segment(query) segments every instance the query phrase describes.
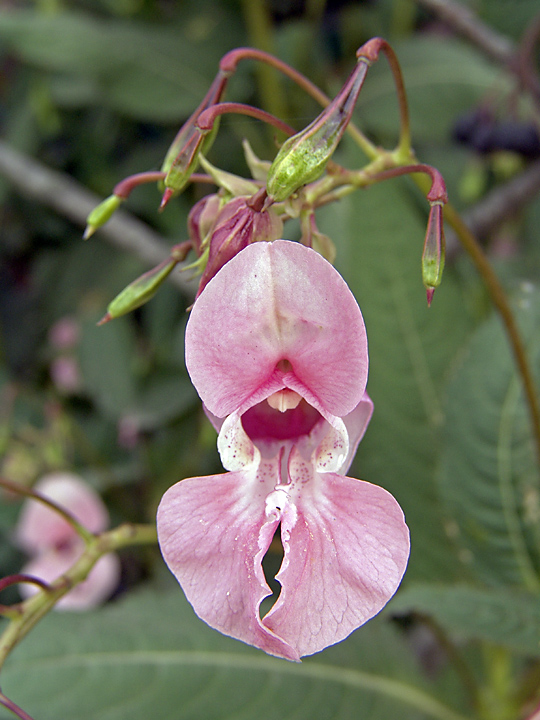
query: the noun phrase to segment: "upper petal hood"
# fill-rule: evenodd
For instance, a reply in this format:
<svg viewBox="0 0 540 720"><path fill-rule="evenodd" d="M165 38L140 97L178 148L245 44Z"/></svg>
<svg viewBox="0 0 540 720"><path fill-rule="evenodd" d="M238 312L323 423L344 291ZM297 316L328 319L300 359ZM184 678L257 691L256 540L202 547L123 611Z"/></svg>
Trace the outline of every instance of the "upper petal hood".
<svg viewBox="0 0 540 720"><path fill-rule="evenodd" d="M247 400L255 394L259 401L283 386L276 375L276 367L280 360L288 360L296 377L316 397L322 408L335 416L344 416L353 410L361 400L366 386L368 367L367 339L362 315L354 297L337 271L316 252L297 243L279 240L272 243L258 242L244 249L223 267L207 286L194 305L186 330L186 363L193 382L206 406L216 416L223 417L245 406Z"/></svg>

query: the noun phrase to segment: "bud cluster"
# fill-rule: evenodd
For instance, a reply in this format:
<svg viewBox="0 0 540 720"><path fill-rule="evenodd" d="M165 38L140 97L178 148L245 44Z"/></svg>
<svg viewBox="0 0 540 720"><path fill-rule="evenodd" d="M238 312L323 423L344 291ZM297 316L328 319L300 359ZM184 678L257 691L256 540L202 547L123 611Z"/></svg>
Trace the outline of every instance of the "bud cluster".
<svg viewBox="0 0 540 720"><path fill-rule="evenodd" d="M192 182L204 182L216 185L218 190L205 196L193 206L188 219L188 240L173 247L168 258L132 283L111 302L102 323L126 313L148 301L177 265L185 260L190 250L197 258L183 267L201 275L197 297L221 268L243 249L254 242L275 240L281 237L284 222L292 218L299 218L301 231L300 242L334 262L335 250L332 240L318 230L315 218L316 207L338 199L353 190L402 174L426 173L432 177L432 187L427 197L431 205L422 263L422 274L430 305L434 290L440 284L444 262L444 244L442 212L446 197L443 181L433 168L417 163L410 148L407 105L399 65L391 48L380 38L373 38L358 50L356 65L340 91L332 101L298 72L264 52L248 48L233 50L222 58L218 72L202 102L180 129L168 151L160 171L136 174L119 183L112 194L90 213L84 237L88 238L107 221L139 184L156 181L162 192L161 209ZM257 59L272 65L289 76L324 106L318 117L298 132L279 119L255 107L222 101L230 77L244 58ZM387 55L395 80L401 119L401 135L397 149L391 152L374 146L352 123L353 112L368 70L381 51ZM271 124L289 137L281 145L273 161L259 160L245 141L243 151L253 179L242 178L215 167L206 158L218 131L220 115L233 112L248 115ZM348 129L371 160L359 171L347 170L336 164L333 156L344 134ZM196 173L200 166L205 173Z"/></svg>

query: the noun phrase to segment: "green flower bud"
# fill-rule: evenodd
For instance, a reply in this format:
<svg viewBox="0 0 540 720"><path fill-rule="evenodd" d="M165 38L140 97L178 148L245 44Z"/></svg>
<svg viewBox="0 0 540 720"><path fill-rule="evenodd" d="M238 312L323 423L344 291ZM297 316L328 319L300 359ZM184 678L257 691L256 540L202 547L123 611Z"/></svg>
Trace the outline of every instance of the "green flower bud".
<svg viewBox="0 0 540 720"><path fill-rule="evenodd" d="M368 63L364 58L360 58L355 69L338 95L308 127L285 141L268 171L267 186L268 195L276 202L282 202L302 186L314 181L322 175L340 140L349 122L367 71Z"/></svg>
<svg viewBox="0 0 540 720"><path fill-rule="evenodd" d="M443 204L439 201L434 201L431 205L422 259L422 275L425 288L426 286L428 306L430 305L433 297L434 291L441 283L445 260L445 242L443 226Z"/></svg>
<svg viewBox="0 0 540 720"><path fill-rule="evenodd" d="M149 301L155 294L174 268L182 258L171 257L141 276L131 283L114 298L108 306L106 315L99 321L98 325L102 325L109 321L134 310Z"/></svg>
<svg viewBox="0 0 540 720"><path fill-rule="evenodd" d="M95 231L106 223L122 203L122 198L115 195L111 195L103 201L95 208L90 213L87 218L87 225L83 235L85 240L91 237Z"/></svg>

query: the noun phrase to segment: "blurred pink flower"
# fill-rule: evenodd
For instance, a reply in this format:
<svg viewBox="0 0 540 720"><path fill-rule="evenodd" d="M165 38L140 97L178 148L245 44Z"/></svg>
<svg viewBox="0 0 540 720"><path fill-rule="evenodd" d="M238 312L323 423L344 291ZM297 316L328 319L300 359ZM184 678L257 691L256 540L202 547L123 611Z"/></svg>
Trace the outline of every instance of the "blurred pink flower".
<svg viewBox="0 0 540 720"><path fill-rule="evenodd" d="M29 499L24 504L15 532L15 539L20 548L32 556L21 572L38 578L48 583L57 579L75 563L84 550L84 544L71 525L55 511L36 500ZM78 476L70 473L58 472L45 475L35 486L35 490L67 511L80 523L92 533L98 533L106 529L109 523L108 512L100 497ZM55 607L59 609L82 610L94 607L107 599L118 585L120 574L120 563L117 555L110 553L99 559L86 579L62 598ZM24 598L38 591L32 584L23 584L19 587Z"/></svg>
<svg viewBox="0 0 540 720"><path fill-rule="evenodd" d="M158 533L162 554L198 615L212 627L274 655L296 661L341 640L381 610L399 586L409 555L409 537L401 509L391 494L374 485L344 476L372 414L372 403L365 391L368 368L367 340L362 315L351 292L337 271L317 253L297 243L279 240L272 243L259 242L245 248L219 271L196 301L186 330L186 362L192 379L218 432L218 446L226 474L185 479L166 491L157 513ZM259 608L262 600L270 594L261 563L280 524L284 556L278 576L282 591L270 611L261 620Z"/></svg>

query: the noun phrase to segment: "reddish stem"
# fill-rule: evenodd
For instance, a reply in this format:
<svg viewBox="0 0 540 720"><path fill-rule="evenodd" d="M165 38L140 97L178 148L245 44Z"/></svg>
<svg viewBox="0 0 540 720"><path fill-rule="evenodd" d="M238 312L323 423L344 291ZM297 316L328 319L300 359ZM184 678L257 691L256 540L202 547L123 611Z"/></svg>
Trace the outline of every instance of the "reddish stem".
<svg viewBox="0 0 540 720"><path fill-rule="evenodd" d="M130 176L121 181L114 187L113 194L123 200L127 199L134 188L140 185L153 182L157 182L164 179L167 173L160 171L147 171Z"/></svg>
<svg viewBox="0 0 540 720"><path fill-rule="evenodd" d="M209 132L212 128L217 117L223 114L233 113L240 114L256 118L274 126L288 136L294 135L296 131L290 126L273 115L256 107L240 103L230 102L226 102L213 105L205 110L200 114L196 123L197 127L203 132Z"/></svg>
<svg viewBox="0 0 540 720"><path fill-rule="evenodd" d="M33 720L33 718L21 708L12 701L2 693L0 691L0 704L10 711L15 715L21 720Z"/></svg>

